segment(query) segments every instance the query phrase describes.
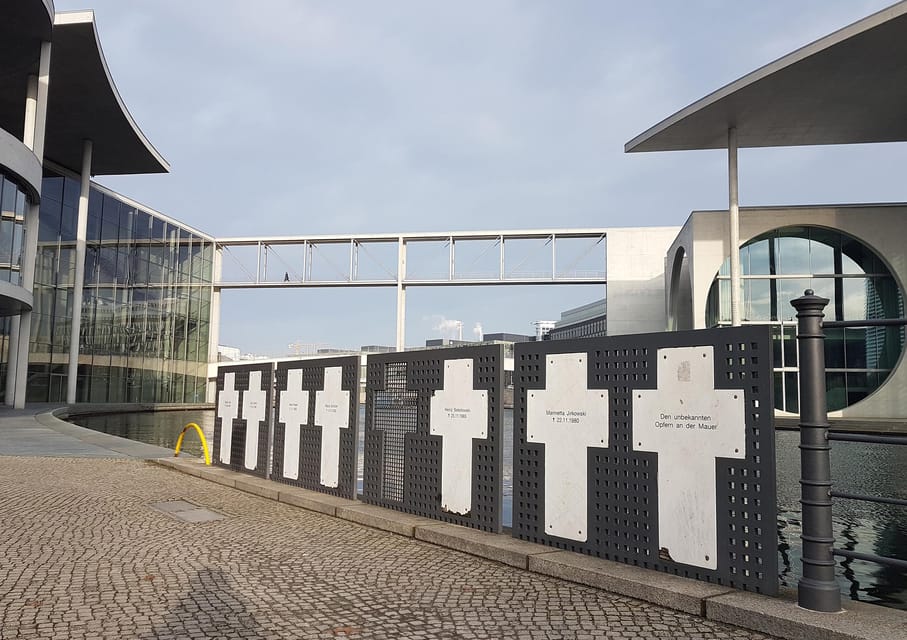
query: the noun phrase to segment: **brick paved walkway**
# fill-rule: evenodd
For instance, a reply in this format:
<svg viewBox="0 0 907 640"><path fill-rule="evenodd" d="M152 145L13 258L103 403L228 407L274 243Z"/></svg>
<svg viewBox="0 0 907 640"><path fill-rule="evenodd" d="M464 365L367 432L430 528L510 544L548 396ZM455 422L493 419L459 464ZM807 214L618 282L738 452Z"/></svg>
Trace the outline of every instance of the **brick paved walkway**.
<svg viewBox="0 0 907 640"><path fill-rule="evenodd" d="M760 635L577 585L529 573L417 541L270 501L134 459L0 458L0 638L702 638L767 638ZM229 516L223 520L190 525L151 508L151 502L184 499Z"/></svg>

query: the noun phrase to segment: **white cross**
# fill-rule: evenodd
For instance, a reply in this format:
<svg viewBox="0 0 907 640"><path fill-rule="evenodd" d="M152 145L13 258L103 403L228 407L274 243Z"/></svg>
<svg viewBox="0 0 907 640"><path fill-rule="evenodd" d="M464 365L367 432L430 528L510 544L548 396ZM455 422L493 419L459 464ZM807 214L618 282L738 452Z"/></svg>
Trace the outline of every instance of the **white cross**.
<svg viewBox="0 0 907 640"><path fill-rule="evenodd" d="M258 459L258 446L260 422L266 420L267 406L267 392L261 389L262 371L251 371L249 377L249 390L244 392L242 398L242 416L246 423L246 436L244 465L246 469L253 470L257 467Z"/></svg>
<svg viewBox="0 0 907 640"><path fill-rule="evenodd" d="M546 359L546 389L527 391L526 425L528 442L545 444L545 466L544 513L546 534L579 541L588 540L587 513L587 448L608 448L609 430L607 389L587 389L587 355L583 353L547 354Z"/></svg>
<svg viewBox="0 0 907 640"><path fill-rule="evenodd" d="M216 417L221 419L221 429L219 459L222 464L229 465L231 458L231 451L233 431L233 419L238 418L239 398L240 393L235 388L235 372L229 372L224 374L224 389L219 391Z"/></svg>
<svg viewBox="0 0 907 640"><path fill-rule="evenodd" d="M430 401L430 434L442 436L441 477L441 505L444 510L459 514L469 514L472 504L472 481L473 469L472 446L474 438L487 438L488 407L487 391L473 389L472 359L445 360L444 385L442 390L435 391Z"/></svg>
<svg viewBox="0 0 907 640"><path fill-rule="evenodd" d="M307 424L308 414L309 392L301 389L302 385L302 369L287 369L287 389L280 392L280 400L279 409L281 422L285 424L284 439L284 448L282 473L284 477L298 480L299 474L301 426Z"/></svg>
<svg viewBox="0 0 907 640"><path fill-rule="evenodd" d="M316 391L314 424L321 427L321 457L320 484L329 487L337 487L339 483L340 437L340 429L349 427L350 392L342 389L342 367L329 367L324 370L323 390Z"/></svg>
<svg viewBox="0 0 907 640"><path fill-rule="evenodd" d="M659 546L673 561L710 569L717 569L716 458L745 458L746 439L744 392L740 390L715 390L714 385L714 354L711 346L658 349L657 359L657 390L634 390L633 395L633 440L634 450L658 453L658 500Z"/></svg>

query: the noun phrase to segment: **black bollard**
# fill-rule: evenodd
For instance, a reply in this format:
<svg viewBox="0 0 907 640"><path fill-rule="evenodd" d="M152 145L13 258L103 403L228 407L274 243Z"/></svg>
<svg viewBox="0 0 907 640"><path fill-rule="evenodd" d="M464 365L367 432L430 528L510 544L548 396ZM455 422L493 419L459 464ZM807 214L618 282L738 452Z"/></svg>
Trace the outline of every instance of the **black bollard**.
<svg viewBox="0 0 907 640"><path fill-rule="evenodd" d="M814 295L813 290L806 290L804 296L791 301L797 312L798 326L797 335L799 356L800 424L802 532L802 553L803 575L798 584L798 603L802 608L824 612L836 612L841 610L840 588L835 578L836 562L832 553L833 545L831 483L828 431L824 350L823 311L830 300Z"/></svg>

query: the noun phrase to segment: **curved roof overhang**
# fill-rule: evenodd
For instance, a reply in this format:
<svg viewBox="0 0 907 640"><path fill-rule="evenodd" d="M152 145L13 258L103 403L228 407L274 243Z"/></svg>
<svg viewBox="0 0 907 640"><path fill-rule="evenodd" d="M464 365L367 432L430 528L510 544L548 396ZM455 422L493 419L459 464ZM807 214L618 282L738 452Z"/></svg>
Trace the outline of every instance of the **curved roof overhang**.
<svg viewBox="0 0 907 640"><path fill-rule="evenodd" d="M907 1L902 1L816 41L747 75L688 106L626 143L625 152L637 152L728 148L728 128L736 127L739 147L761 147L868 143L907 141Z"/></svg>
<svg viewBox="0 0 907 640"><path fill-rule="evenodd" d="M0 281L0 317L16 315L24 311L32 310L33 305L33 294L21 287L8 282Z"/></svg>
<svg viewBox="0 0 907 640"><path fill-rule="evenodd" d="M37 74L42 43L51 41L53 28L54 12L52 0L17 0L13 2L4 2L0 12L0 58L3 62L2 79L0 95L0 127L21 139L25 116L25 104L28 75Z"/></svg>
<svg viewBox="0 0 907 640"><path fill-rule="evenodd" d="M102 51L92 11L58 13L54 21L45 150L45 157L77 173L81 170L83 139L93 142L92 175L163 173L169 171L169 165L140 130L127 109L115 86Z"/></svg>

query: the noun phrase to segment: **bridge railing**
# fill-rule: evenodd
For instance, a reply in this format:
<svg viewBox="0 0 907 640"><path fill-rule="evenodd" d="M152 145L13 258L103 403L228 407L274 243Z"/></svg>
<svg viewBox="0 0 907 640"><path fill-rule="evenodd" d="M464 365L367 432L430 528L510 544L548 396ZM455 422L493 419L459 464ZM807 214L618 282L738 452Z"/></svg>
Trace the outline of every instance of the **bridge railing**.
<svg viewBox="0 0 907 640"><path fill-rule="evenodd" d="M830 433L827 412L824 343L826 328L906 326L907 319L884 319L853 321L823 321L825 307L830 300L814 295L813 290L806 290L805 295L790 302L797 309L800 370L800 427L803 575L798 585L799 606L816 611L835 612L841 609L840 589L835 578L836 556L865 561L907 570L907 561L890 557L835 548L832 524L833 498L856 500L907 507L907 500L889 497L865 495L833 490L830 461L830 441L858 442L872 444L907 445L907 437L860 434Z"/></svg>

